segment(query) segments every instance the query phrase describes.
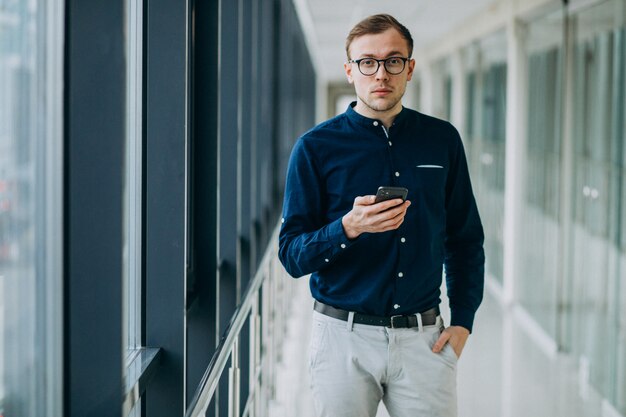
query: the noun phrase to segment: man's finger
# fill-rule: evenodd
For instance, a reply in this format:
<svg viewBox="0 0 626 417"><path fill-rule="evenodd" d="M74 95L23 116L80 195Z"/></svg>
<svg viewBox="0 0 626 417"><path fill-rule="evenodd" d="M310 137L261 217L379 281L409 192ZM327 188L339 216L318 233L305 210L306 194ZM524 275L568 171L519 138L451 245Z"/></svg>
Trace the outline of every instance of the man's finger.
<svg viewBox="0 0 626 417"><path fill-rule="evenodd" d="M384 221L398 218L399 217L404 217L410 203L408 200L406 203L387 209L383 209L382 211L378 212L378 216Z"/></svg>
<svg viewBox="0 0 626 417"><path fill-rule="evenodd" d="M392 199L383 201L379 203L381 210L382 211L386 210L390 208L402 205L404 201L399 198L395 198L397 199Z"/></svg>
<svg viewBox="0 0 626 417"><path fill-rule="evenodd" d="M383 202L377 203L374 207L378 214L383 214L387 215L391 218L407 210L410 205L410 201L403 202L399 199L392 200L388 200Z"/></svg>
<svg viewBox="0 0 626 417"><path fill-rule="evenodd" d="M364 196L357 196L354 201L354 205L369 205L374 204L375 199L375 195L368 195Z"/></svg>
<svg viewBox="0 0 626 417"><path fill-rule="evenodd" d="M440 353L443 348L450 338L451 336L446 332L442 332L442 333L437 341L433 346L432 351L435 353Z"/></svg>

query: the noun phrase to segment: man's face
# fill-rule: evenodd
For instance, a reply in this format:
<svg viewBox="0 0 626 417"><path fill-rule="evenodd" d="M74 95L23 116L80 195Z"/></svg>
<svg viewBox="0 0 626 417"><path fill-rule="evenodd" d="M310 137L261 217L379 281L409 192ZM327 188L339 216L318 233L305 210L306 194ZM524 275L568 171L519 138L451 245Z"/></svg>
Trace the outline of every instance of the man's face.
<svg viewBox="0 0 626 417"><path fill-rule="evenodd" d="M394 114L400 111L402 106L401 99L405 92L407 81L411 79L415 64L415 60L409 60L401 74L393 75L388 73L381 62L377 72L369 76L364 75L360 72L357 63L346 63L344 67L349 82L354 84L358 100L356 109L359 113L375 118L383 113ZM391 57L408 57L408 46L406 41L396 29L391 28L384 32L377 34L369 34L353 39L349 49L351 60L357 60L363 58L385 59Z"/></svg>

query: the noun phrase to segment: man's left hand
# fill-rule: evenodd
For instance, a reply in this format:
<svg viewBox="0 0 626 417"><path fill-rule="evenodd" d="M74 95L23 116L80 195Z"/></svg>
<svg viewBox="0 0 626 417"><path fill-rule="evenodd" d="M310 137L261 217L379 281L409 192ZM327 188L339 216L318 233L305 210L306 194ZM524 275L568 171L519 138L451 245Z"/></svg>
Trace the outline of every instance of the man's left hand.
<svg viewBox="0 0 626 417"><path fill-rule="evenodd" d="M457 356L457 358L460 358L462 352L465 344L470 333L468 329L460 326L451 326L444 329L436 343L433 346L432 351L439 354L444 347L446 343L450 344Z"/></svg>

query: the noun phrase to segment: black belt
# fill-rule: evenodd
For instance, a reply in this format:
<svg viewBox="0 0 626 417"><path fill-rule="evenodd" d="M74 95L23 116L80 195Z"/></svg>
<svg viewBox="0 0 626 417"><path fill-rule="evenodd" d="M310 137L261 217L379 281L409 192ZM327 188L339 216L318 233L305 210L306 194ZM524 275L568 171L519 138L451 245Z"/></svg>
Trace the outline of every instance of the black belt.
<svg viewBox="0 0 626 417"><path fill-rule="evenodd" d="M383 326L393 328L410 328L419 326L417 315L398 315L387 317L368 315L354 312L353 323L370 325ZM339 309L322 303L316 300L314 304L314 310L327 316L345 321L348 321L350 312L345 310ZM422 326L435 325L440 312L437 306L421 313L422 322Z"/></svg>

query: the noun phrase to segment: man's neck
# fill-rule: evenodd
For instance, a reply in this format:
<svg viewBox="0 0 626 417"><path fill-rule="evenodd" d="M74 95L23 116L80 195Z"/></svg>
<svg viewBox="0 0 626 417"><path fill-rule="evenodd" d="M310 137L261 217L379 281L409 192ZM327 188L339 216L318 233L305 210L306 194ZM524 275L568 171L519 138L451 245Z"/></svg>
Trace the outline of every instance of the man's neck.
<svg viewBox="0 0 626 417"><path fill-rule="evenodd" d="M402 110L402 105L399 101L396 106L391 109L384 111L377 111L367 106L359 100L357 100L357 104L354 108L355 111L363 116L374 119L380 120L387 129L391 127L395 118Z"/></svg>

